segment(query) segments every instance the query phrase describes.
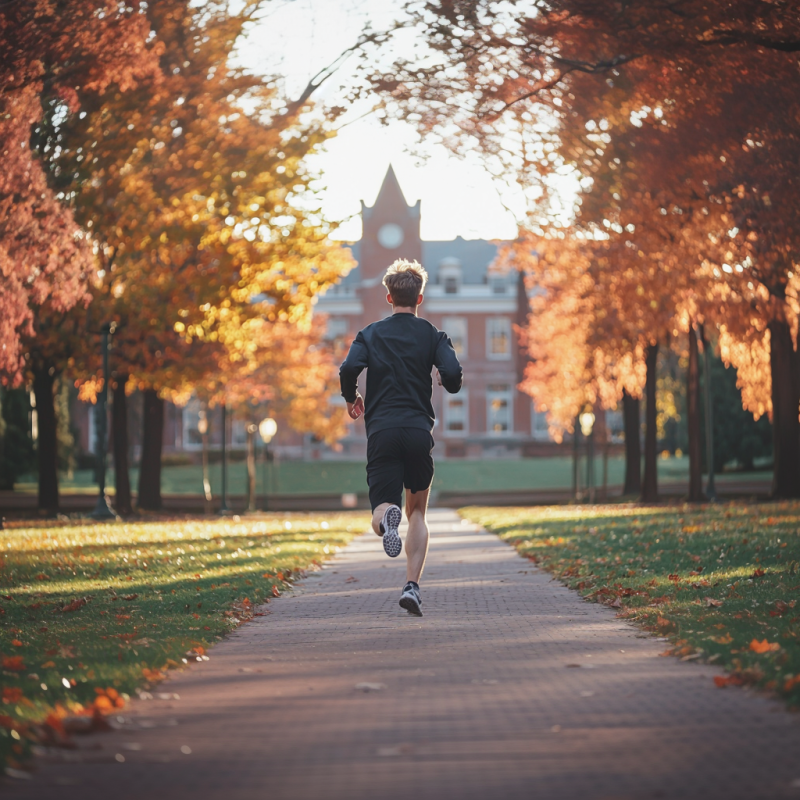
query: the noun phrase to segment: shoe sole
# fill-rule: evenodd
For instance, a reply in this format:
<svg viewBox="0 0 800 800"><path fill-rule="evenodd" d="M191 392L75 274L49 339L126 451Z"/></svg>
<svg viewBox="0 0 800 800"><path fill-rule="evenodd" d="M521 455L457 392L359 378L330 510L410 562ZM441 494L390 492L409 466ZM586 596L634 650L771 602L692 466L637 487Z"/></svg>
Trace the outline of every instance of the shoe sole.
<svg viewBox="0 0 800 800"><path fill-rule="evenodd" d="M402 518L402 513L398 507L391 507L385 512L382 523L385 531L382 538L384 550L388 556L393 558L400 555L402 548L402 541L397 530Z"/></svg>
<svg viewBox="0 0 800 800"><path fill-rule="evenodd" d="M399 601L399 605L409 613L416 616L422 617L423 615L420 605L413 595L403 595Z"/></svg>

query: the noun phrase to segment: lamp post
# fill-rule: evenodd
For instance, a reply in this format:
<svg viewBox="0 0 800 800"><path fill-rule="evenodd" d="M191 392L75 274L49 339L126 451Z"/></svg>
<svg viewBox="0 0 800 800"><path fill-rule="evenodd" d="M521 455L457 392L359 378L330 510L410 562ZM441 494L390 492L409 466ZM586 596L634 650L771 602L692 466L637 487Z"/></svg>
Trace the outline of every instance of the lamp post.
<svg viewBox="0 0 800 800"><path fill-rule="evenodd" d="M271 418L265 418L258 424L258 431L261 438L264 443L264 476L263 491L264 497L263 510L268 511L268 502L267 487L266 483L269 457L268 445L277 432L277 424L275 420Z"/></svg>
<svg viewBox="0 0 800 800"><path fill-rule="evenodd" d="M587 439L588 445L587 470L587 486L589 494L589 502L594 503L595 499L594 460L594 442L593 427L595 420L595 415L590 411L586 411L580 415L579 419L582 433Z"/></svg>
<svg viewBox="0 0 800 800"><path fill-rule="evenodd" d="M247 502L247 511L251 513L256 511L256 470L255 447L255 434L258 430L258 426L252 422L247 424L246 431L247 437L246 444Z"/></svg>
<svg viewBox="0 0 800 800"><path fill-rule="evenodd" d="M219 514L227 516L232 513L227 503L227 424L226 420L227 412L226 405L224 402L221 406L221 468L222 472L221 481L221 502Z"/></svg>
<svg viewBox="0 0 800 800"><path fill-rule="evenodd" d="M100 520L105 519L115 519L116 516L109 506L105 491L106 474L107 426L108 422L107 415L108 382L109 376L109 337L115 328L112 324L106 323L101 328L102 338L103 386L98 399L97 434L97 470L98 496L96 505L91 514L92 518Z"/></svg>

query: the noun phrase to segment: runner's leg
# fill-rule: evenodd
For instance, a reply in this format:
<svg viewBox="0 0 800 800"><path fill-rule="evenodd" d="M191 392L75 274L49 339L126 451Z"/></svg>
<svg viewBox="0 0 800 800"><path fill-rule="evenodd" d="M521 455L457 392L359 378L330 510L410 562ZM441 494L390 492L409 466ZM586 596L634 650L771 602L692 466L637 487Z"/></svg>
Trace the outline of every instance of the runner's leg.
<svg viewBox="0 0 800 800"><path fill-rule="evenodd" d="M429 532L426 519L426 515L429 493L429 489L424 490L413 493L406 489L406 513L408 521L408 531L406 539L407 571L407 580L419 584L427 554L429 542Z"/></svg>
<svg viewBox="0 0 800 800"><path fill-rule="evenodd" d="M380 528L381 521L386 511L392 503L381 503L374 509L372 519L372 530L379 536L383 536L383 533Z"/></svg>

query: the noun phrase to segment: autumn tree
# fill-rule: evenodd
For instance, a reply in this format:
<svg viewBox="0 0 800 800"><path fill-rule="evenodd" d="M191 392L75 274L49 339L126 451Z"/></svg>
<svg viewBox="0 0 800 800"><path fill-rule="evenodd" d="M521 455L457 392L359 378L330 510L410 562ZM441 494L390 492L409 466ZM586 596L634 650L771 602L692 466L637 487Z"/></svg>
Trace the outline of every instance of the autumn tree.
<svg viewBox="0 0 800 800"><path fill-rule="evenodd" d="M92 243L50 180L34 141L57 105L65 113L79 112L79 94L86 98L102 97L112 84L126 92L145 80L150 84L157 78L157 47L148 41L149 25L138 0L124 5L113 0L85 0L69 4L43 1L35 3L4 3L0 9L0 142L4 168L0 177L0 286L0 374L5 383L15 385L25 379L32 380L39 421L40 507L52 513L58 509L56 458L56 418L52 391L62 365L27 349L21 337L30 341L49 327L43 318L53 319L86 298L87 280L93 264ZM52 341L58 348L63 331L59 330Z"/></svg>
<svg viewBox="0 0 800 800"><path fill-rule="evenodd" d="M554 173L571 174L583 187L576 212L582 228L606 230L620 260L610 264L614 273L631 271L632 280L606 277L601 289L641 286L640 302L623 293L604 295L621 309L645 315L654 302L661 309L658 293L663 264L671 275L660 291L673 293L672 276L682 291L669 299L658 336L651 325L651 347L679 329L688 333L705 319L718 330L723 353L736 359L745 402L771 412L775 423L775 495L800 495L800 435L796 333L795 232L797 140L792 108L799 81L788 56L800 48L800 16L792 6L751 0L663 3L638 0L620 5L588 0L563 0L533 7L525 15L503 3L447 1L412 5L435 56L425 64L402 62L388 75L374 75L374 84L428 130L438 131L457 150L475 146L517 175L536 203L530 225L549 225L544 203ZM643 259L639 267L632 263L631 252Z"/></svg>
<svg viewBox="0 0 800 800"><path fill-rule="evenodd" d="M161 48L159 88L143 87L135 92L114 92L51 130L40 151L52 153L50 167L54 180L71 200L77 217L97 241L99 266L90 313L117 324L114 344L117 475L123 475L125 391L137 387L144 393L144 448L140 471L139 504L143 509L160 507L160 466L164 397L180 399L218 373L223 361L251 363L253 353L265 354L265 348L251 339L251 323L302 326L310 319L312 299L351 266L346 251L327 240L327 229L312 211L304 158L329 135L324 121L299 119L301 107L282 98L274 85L232 66L232 53L247 23L263 3L248 2L231 14L225 2L207 3L200 10L185 0L150 5L147 15ZM83 396L90 396L96 387L90 356L75 366L79 378L88 379ZM304 367L301 361L295 372L299 386Z"/></svg>
<svg viewBox="0 0 800 800"><path fill-rule="evenodd" d="M84 234L47 179L46 170L30 143L32 130L41 123L53 98L72 112L79 110L78 94L101 97L112 83L124 91L155 76L156 51L147 41L149 26L138 0L124 4L111 0L79 0L73 3L43 0L33 3L5 3L0 6L0 149L3 155L3 169L0 175L0 276L0 370L6 382L17 383L23 378L24 364L19 334L30 333L36 307L46 300L56 309L64 310L75 304L85 292L85 274L91 263L91 248Z"/></svg>

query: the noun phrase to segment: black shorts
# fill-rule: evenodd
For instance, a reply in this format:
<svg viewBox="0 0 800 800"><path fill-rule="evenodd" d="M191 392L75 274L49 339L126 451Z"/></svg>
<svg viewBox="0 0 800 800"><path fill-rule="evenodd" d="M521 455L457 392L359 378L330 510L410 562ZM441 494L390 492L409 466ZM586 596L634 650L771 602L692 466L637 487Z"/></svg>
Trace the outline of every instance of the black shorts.
<svg viewBox="0 0 800 800"><path fill-rule="evenodd" d="M414 493L428 489L431 485L434 473L434 464L432 454L434 443L431 433L423 429L398 427L377 431L369 436L367 448L367 478L371 506L373 510L382 503L401 504L403 487Z"/></svg>

